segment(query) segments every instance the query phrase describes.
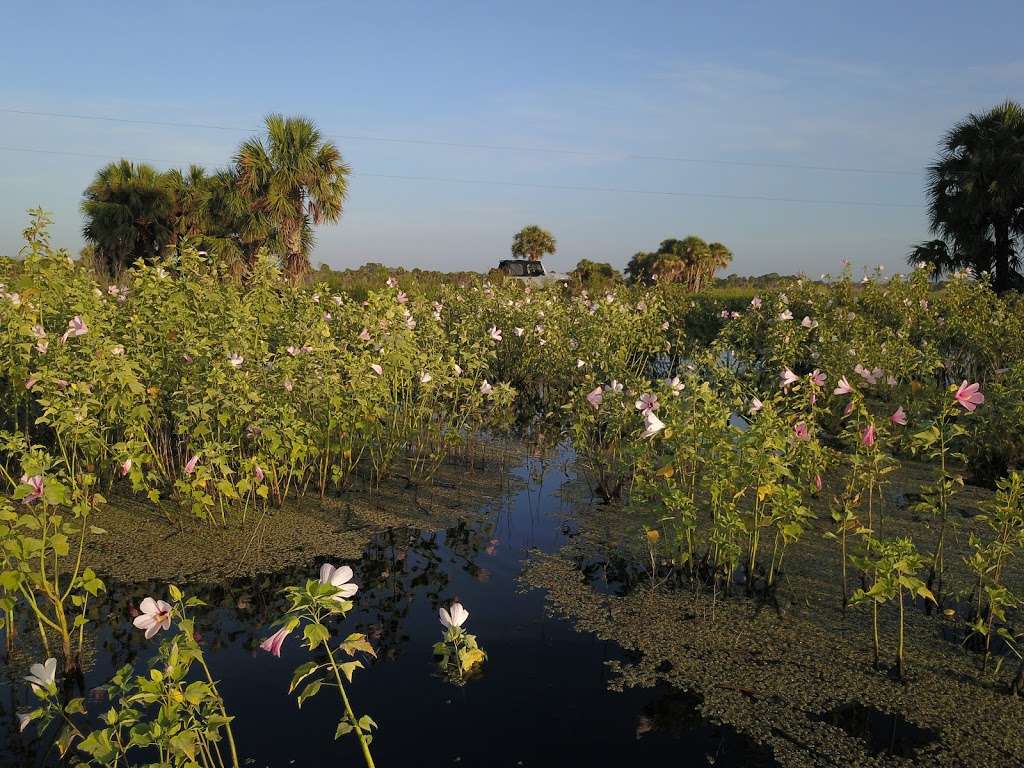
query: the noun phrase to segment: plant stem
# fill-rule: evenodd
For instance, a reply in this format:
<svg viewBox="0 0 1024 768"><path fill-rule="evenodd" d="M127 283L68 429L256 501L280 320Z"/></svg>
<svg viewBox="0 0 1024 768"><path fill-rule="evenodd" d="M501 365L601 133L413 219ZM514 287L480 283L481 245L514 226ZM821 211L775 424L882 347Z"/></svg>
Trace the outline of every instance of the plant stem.
<svg viewBox="0 0 1024 768"><path fill-rule="evenodd" d="M376 768L364 734L356 718L352 709L344 687L338 667L336 663L331 649L329 643L324 643L330 663L333 670L344 707L359 741L367 768Z"/></svg>

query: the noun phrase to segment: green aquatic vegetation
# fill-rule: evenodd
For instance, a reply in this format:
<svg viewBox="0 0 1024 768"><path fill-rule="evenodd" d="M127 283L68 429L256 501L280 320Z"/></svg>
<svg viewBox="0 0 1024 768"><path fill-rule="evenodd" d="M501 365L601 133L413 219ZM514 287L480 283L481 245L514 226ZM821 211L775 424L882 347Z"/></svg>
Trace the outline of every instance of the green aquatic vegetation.
<svg viewBox="0 0 1024 768"><path fill-rule="evenodd" d="M229 282L205 256L184 245L175 257L150 265L138 264L123 275L124 285L98 286L86 270L50 248L43 234L34 233L31 250L17 276L17 292L5 292L0 303L6 343L0 354L5 376L0 395L13 403L11 424L60 455L71 474L91 473L108 493L129 486L155 503L168 496L187 513L213 525L247 524L254 512L316 488L323 497L329 488L344 489L358 472L378 482L397 473L413 481L428 483L445 457L485 424L503 420L516 391L495 379L492 370L501 343L484 332L472 337L448 320L448 308L417 303L391 286L382 286L362 305L318 287L309 292L283 283L269 257L256 259L246 284Z"/></svg>
<svg viewBox="0 0 1024 768"><path fill-rule="evenodd" d="M852 606L869 600L876 607L895 600L898 607L898 635L896 657L896 673L901 680L906 678L905 645L905 599L919 597L935 602L935 598L924 582L917 575L924 566L925 558L918 553L910 538L887 539L873 538L868 540L867 553L862 557L852 558L857 567L873 576L869 589L858 588L849 599ZM878 666L880 659L880 644L878 615L875 610L872 623L873 645L873 663Z"/></svg>
<svg viewBox="0 0 1024 768"><path fill-rule="evenodd" d="M970 554L963 558L967 568L977 578L973 587L974 614L969 624L971 634L982 638L984 643L984 658L983 669L987 669L993 636L1001 636L1013 647L1015 639L1007 626L1007 610L1019 606L1019 600L1007 587L1004 581L1006 567L1024 544L1024 474L1016 471L997 482L997 493L988 513L976 517L989 528L990 538L985 538L972 532L969 536Z"/></svg>
<svg viewBox="0 0 1024 768"><path fill-rule="evenodd" d="M783 399L756 402L743 429L732 420L733 406L732 395L723 396L693 373L670 382L658 411L669 425L655 444L643 443L645 450L639 454L630 510L645 517L648 526L665 534L674 565L700 581L709 581L716 594L720 579L730 588L742 564L742 580L748 591L773 587L788 549L802 538L813 515L804 497L814 485L812 479L821 469L819 445L802 419L795 430Z"/></svg>
<svg viewBox="0 0 1024 768"><path fill-rule="evenodd" d="M444 629L443 639L434 645L433 652L441 672L459 685L464 685L468 675L478 670L488 656L479 645L476 636L466 631L463 625L469 617L469 613L460 602L455 601L449 608L440 607L439 612L440 621Z"/></svg>
<svg viewBox="0 0 1024 768"><path fill-rule="evenodd" d="M377 655L364 634L354 632L336 644L327 622L336 617L344 618L354 605L350 599L359 588L351 582L352 570L347 566L336 567L325 563L321 569L319 579L308 579L304 585L288 587L284 591L290 606L278 623L281 627L261 644L261 648L278 657L283 643L291 632L301 629L307 650L312 652L321 647L327 658L327 662L309 661L296 668L289 686L289 694L299 689L296 696L299 707L323 688L335 687L338 691L343 711L334 735L335 740L348 733L355 733L367 768L374 768L374 763L369 747L377 725L369 715L356 716L345 688L344 680L351 682L355 671L363 667L362 662L354 658L358 653ZM350 661L340 661L347 656Z"/></svg>
<svg viewBox="0 0 1024 768"><path fill-rule="evenodd" d="M753 589L755 572L762 552L762 542L786 517L792 520L804 517L803 513L798 511L800 496L799 492L791 492L789 485L796 480L792 471L790 457L800 443L808 439L800 429L801 422L791 426L781 412L765 404L753 419L749 429L742 432L739 438L739 454L736 470L743 483L738 493L747 502L738 508L747 537L746 554L746 574L748 591ZM773 576L779 551L775 546L767 572ZM767 539L777 544L777 535Z"/></svg>
<svg viewBox="0 0 1024 768"><path fill-rule="evenodd" d="M2 549L0 580L3 590L2 604L7 627L13 628L15 611L20 603L26 606L39 631L44 650L50 654L50 633L59 637L63 662L70 671L80 668L89 599L104 589L104 584L82 560L86 537L104 532L88 523L90 512L106 501L100 494L89 492L95 479L87 474L74 478L68 476L62 465L37 448L28 449L21 441L16 447L23 455L21 480L6 476L13 489L13 503L0 504L0 545ZM9 440L8 448L20 441Z"/></svg>
<svg viewBox="0 0 1024 768"><path fill-rule="evenodd" d="M573 412L572 430L573 442L581 467L590 480L592 488L606 501L623 498L633 480L635 463L645 447L637 442L636 436L642 422L634 403L641 391L613 378L610 382L598 383L591 389L579 392L570 405Z"/></svg>
<svg viewBox="0 0 1024 768"><path fill-rule="evenodd" d="M836 527L824 535L838 543L841 574L842 604L844 612L850 600L848 565L852 546L850 536L861 536L868 546L872 539L881 535L882 522L881 503L884 497L882 491L886 477L899 466L883 448L894 439L887 426L871 412L861 389L850 384L846 377L842 377L832 394L848 397L843 413L843 426L840 436L846 448L838 454L845 470L842 491L833 497L831 517ZM884 422L897 428L906 424L906 416L900 408ZM881 377L866 371L860 375L869 383ZM862 570L862 579L868 575Z"/></svg>
<svg viewBox="0 0 1024 768"><path fill-rule="evenodd" d="M952 497L965 485L962 474L954 472L951 467L951 461L966 461L966 457L955 445L968 435L968 431L958 420L963 410L972 413L984 400L976 385L969 385L965 380L959 388L951 385L938 405L937 416L922 429L912 434L909 439L912 450L938 463L938 475L934 481L922 487L922 500L914 506L916 510L939 518L939 531L932 553L928 583L930 587L938 578L938 591L941 596L946 538L950 530L956 523L949 515Z"/></svg>
<svg viewBox="0 0 1024 768"><path fill-rule="evenodd" d="M103 688L110 706L98 717L89 717L84 698L63 699L56 684L56 660L51 658L44 665L34 665L29 680L38 703L35 709L19 715L22 730L33 722L41 733L57 723L56 744L63 757L75 745L84 765L107 766L131 765L155 751L159 765L181 767L238 768L240 764L231 728L232 721L208 667L187 609L204 604L196 598L187 598L173 584L168 587L171 603L145 598L135 626L146 629L147 640L161 630L170 630L173 623L179 631L163 639L145 674L135 675L130 664L123 666Z"/></svg>

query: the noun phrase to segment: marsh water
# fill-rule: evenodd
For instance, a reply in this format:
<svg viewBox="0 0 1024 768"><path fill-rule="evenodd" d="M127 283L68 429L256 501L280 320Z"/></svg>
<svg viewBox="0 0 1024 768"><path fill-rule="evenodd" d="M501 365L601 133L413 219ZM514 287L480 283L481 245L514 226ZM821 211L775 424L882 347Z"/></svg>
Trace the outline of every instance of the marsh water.
<svg viewBox="0 0 1024 768"><path fill-rule="evenodd" d="M517 579L530 550L555 551L573 534L560 486L572 477L571 455L564 450L546 459L527 458L515 469L513 490L455 527L439 532L395 528L377 535L359 562L351 562L360 588L355 607L338 630L365 632L380 655L358 673L350 690L357 713L371 715L380 726L372 747L378 766L539 766L631 764L657 760L681 765L756 766L773 764L771 753L727 727L700 720L698 697L666 687L610 691L607 661L630 661L622 649L546 614L542 591L524 589ZM209 605L196 614L205 652L232 715L242 762L254 766L359 765L361 761L354 738L333 741L340 707L328 688L299 708L286 691L293 669L308 659L296 636L287 639L280 660L256 648L283 609L279 589L316 575L320 561L303 568L221 584L182 585ZM129 609L147 594L161 594L165 584L113 584L93 616L96 638L84 685L89 710L100 712L106 707L99 687L124 663L142 669L154 648L131 624ZM480 673L460 686L438 674L431 648L441 635L437 608L459 598L471 612L466 628L476 635L489 657ZM27 686L6 676L0 691L0 765L50 764L44 741L16 732L14 711L31 705Z"/></svg>

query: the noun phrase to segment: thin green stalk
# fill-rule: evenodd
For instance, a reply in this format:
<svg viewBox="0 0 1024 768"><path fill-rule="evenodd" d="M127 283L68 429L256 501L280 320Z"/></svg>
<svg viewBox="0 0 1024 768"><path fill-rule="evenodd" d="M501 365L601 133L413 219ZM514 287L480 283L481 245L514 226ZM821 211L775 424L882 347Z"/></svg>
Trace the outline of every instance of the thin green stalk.
<svg viewBox="0 0 1024 768"><path fill-rule="evenodd" d="M359 741L367 768L376 768L364 734L355 716L346 693L337 664L335 660L329 643L325 644L331 666L335 676L343 705Z"/></svg>

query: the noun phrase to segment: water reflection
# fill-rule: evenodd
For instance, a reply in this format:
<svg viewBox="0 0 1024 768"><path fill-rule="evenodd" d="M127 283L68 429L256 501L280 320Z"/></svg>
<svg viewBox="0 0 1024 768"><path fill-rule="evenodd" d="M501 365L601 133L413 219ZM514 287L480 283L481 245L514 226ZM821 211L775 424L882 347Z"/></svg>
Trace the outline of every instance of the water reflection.
<svg viewBox="0 0 1024 768"><path fill-rule="evenodd" d="M855 701L837 707L814 718L839 728L848 734L863 741L870 754L888 754L905 758L913 758L921 748L939 739L939 732L918 726L898 714L887 713L873 707L869 707Z"/></svg>
<svg viewBox="0 0 1024 768"><path fill-rule="evenodd" d="M703 756L706 765L722 768L773 768L778 765L770 749L737 732L735 728L729 725L713 723L705 719L700 709L704 699L698 692L669 689L643 708L636 724L636 739L646 738L653 734L660 734L686 743L693 756Z"/></svg>
<svg viewBox="0 0 1024 768"><path fill-rule="evenodd" d="M378 765L448 766L452 765L537 766L587 763L605 765L653 760L705 760L714 755L745 754L734 735L720 733L714 750L695 710L681 712L663 690L608 691L610 661L629 662L628 655L614 644L575 630L570 622L549 618L540 591L521 592L517 579L529 549L556 550L566 541L565 513L569 502L559 492L564 480L572 479L570 452L543 457L529 457L513 472L519 488L444 531L393 528L376 536L358 561L349 563L360 586L355 609L335 628L338 633L363 632L378 651L378 659L363 659L368 668L357 675L350 691L359 711L369 714L381 725L373 746ZM230 711L237 718L235 732L243 757L260 766L314 765L358 761L354 740L333 741L339 710L329 695L310 699L299 712L286 690L293 669L308 658L297 639L289 638L279 660L257 649L285 608L281 589L317 576L320 560L303 567L219 583L180 585L209 605L195 612L200 639ZM95 689L126 663L140 669L155 650L131 624L132 613L143 596L165 594L166 584L147 582L109 585L109 593L89 610L95 630L90 665L82 684L94 714L106 705ZM463 688L437 674L433 646L441 632L437 608L459 599L470 611L472 627L489 659ZM13 712L30 704L26 685L0 683L0 765L53 764L45 740L17 733ZM607 584L634 579L634 575L606 576ZM682 717L687 726L671 725Z"/></svg>

